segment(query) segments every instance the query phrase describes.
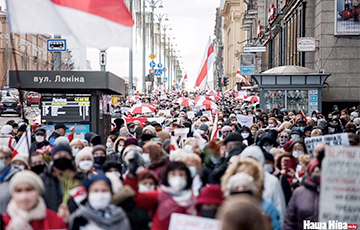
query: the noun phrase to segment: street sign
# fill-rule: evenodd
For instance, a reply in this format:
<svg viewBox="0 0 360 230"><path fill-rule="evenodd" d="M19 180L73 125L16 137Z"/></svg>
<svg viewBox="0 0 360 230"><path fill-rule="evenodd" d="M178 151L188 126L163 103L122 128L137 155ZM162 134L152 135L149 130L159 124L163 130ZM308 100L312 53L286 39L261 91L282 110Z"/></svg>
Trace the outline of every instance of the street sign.
<svg viewBox="0 0 360 230"><path fill-rule="evenodd" d="M48 39L47 42L47 51L52 52L59 52L66 51L66 39Z"/></svg>
<svg viewBox="0 0 360 230"><path fill-rule="evenodd" d="M168 78L166 77L164 77L163 80L163 82L167 82Z"/></svg>
<svg viewBox="0 0 360 230"><path fill-rule="evenodd" d="M163 72L166 72L167 70L167 68L165 66L163 69Z"/></svg>
<svg viewBox="0 0 360 230"><path fill-rule="evenodd" d="M150 62L150 67L153 68L156 66L156 63L153 61Z"/></svg>
<svg viewBox="0 0 360 230"><path fill-rule="evenodd" d="M251 54L241 54L240 57L240 71L241 75L251 75L255 73L255 55Z"/></svg>
<svg viewBox="0 0 360 230"><path fill-rule="evenodd" d="M250 67L240 67L240 71L242 75L253 75L255 71L254 70L254 66Z"/></svg>
<svg viewBox="0 0 360 230"><path fill-rule="evenodd" d="M158 66L158 68L162 68L164 66L160 63L156 66Z"/></svg>
<svg viewBox="0 0 360 230"><path fill-rule="evenodd" d="M105 51L101 51L99 55L99 61L101 66L106 65L106 52Z"/></svg>
<svg viewBox="0 0 360 230"><path fill-rule="evenodd" d="M249 52L266 52L266 48L265 46L253 47L248 46L244 46L243 49L243 51L244 53Z"/></svg>
<svg viewBox="0 0 360 230"><path fill-rule="evenodd" d="M154 59L157 57L153 54L152 54L148 57L153 60Z"/></svg>
<svg viewBox="0 0 360 230"><path fill-rule="evenodd" d="M162 73L162 69L155 69L155 75L161 75Z"/></svg>

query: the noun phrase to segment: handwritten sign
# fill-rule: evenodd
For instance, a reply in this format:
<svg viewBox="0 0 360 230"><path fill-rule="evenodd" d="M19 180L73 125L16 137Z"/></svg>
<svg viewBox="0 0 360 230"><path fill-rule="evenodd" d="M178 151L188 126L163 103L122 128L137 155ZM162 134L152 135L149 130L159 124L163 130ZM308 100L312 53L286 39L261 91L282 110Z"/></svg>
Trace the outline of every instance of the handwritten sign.
<svg viewBox="0 0 360 230"><path fill-rule="evenodd" d="M245 126L249 128L253 123L253 116L250 116L238 114L237 117L237 121L240 125L241 123L241 126Z"/></svg>
<svg viewBox="0 0 360 230"><path fill-rule="evenodd" d="M305 138L304 142L307 149L308 153L312 156L314 149L319 143L325 143L331 146L347 146L351 145L349 143L348 134L346 133L340 133L338 134L334 134L321 136Z"/></svg>
<svg viewBox="0 0 360 230"><path fill-rule="evenodd" d="M337 221L341 222L345 222L349 225L351 224L360 226L360 152L360 148L356 147L344 147L339 146L335 147L327 147L325 150L325 157L322 162L321 173L321 185L319 214L319 218L321 222Z"/></svg>
<svg viewBox="0 0 360 230"><path fill-rule="evenodd" d="M170 221L169 230L221 230L221 222L217 220L213 219L194 216L176 213L172 213Z"/></svg>

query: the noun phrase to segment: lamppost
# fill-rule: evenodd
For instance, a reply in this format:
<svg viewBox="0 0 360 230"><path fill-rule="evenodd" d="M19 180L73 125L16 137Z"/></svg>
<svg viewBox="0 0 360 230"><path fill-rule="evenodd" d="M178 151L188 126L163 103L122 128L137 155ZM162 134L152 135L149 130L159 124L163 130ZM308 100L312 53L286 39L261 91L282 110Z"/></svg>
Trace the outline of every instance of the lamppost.
<svg viewBox="0 0 360 230"><path fill-rule="evenodd" d="M131 42L131 46L129 50L129 95L133 95L133 49L132 44ZM129 5L129 10L132 16L133 13L133 0L130 0Z"/></svg>
<svg viewBox="0 0 360 230"><path fill-rule="evenodd" d="M166 31L168 27L170 27L170 25L163 25L162 28L164 31L164 65L162 66L166 67ZM169 71L164 71L164 78L166 78L166 72L167 72ZM168 28L170 29L168 30L172 30L172 28ZM168 46L170 47L170 45L168 42ZM160 38L160 43L161 41L161 36ZM167 75L168 77L169 79L169 74ZM160 48L160 52L161 54L161 50ZM165 88L165 84L164 82L164 86ZM170 80L168 79L167 79L168 81ZM169 63L169 58L168 61Z"/></svg>
<svg viewBox="0 0 360 230"><path fill-rule="evenodd" d="M156 18L157 17L159 24L159 64L161 64L161 45L162 41L161 32L161 23L163 18L165 17L165 21L166 21L170 20L168 18L168 14L155 14ZM159 75L157 80L157 84L159 87L160 89L161 85L161 75Z"/></svg>
<svg viewBox="0 0 360 230"><path fill-rule="evenodd" d="M24 70L27 70L27 47L32 45L30 43L30 42L26 40L24 40L26 41L20 43L20 46L24 46ZM27 35L25 38L26 39Z"/></svg>
<svg viewBox="0 0 360 230"><path fill-rule="evenodd" d="M157 4L159 4L158 8L163 8L163 4L162 6L163 1L161 0L143 0L148 3L150 8L152 9L151 20L152 24L151 25L151 36L152 40L151 45L151 50L153 54L154 52L154 11L157 6Z"/></svg>

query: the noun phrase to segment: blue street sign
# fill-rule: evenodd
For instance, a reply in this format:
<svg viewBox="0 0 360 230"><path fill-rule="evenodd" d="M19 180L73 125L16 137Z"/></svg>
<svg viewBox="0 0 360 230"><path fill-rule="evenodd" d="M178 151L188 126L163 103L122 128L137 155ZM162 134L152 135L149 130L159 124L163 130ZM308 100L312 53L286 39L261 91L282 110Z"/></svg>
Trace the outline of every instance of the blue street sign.
<svg viewBox="0 0 360 230"><path fill-rule="evenodd" d="M166 77L164 77L163 80L163 82L167 82L168 78Z"/></svg>
<svg viewBox="0 0 360 230"><path fill-rule="evenodd" d="M255 73L254 70L254 66L241 66L240 69L241 75L253 75Z"/></svg>
<svg viewBox="0 0 360 230"><path fill-rule="evenodd" d="M59 52L66 51L66 39L48 39L47 42L47 51L52 52Z"/></svg>
<svg viewBox="0 0 360 230"><path fill-rule="evenodd" d="M161 69L155 69L155 73L153 74L157 75L161 75L163 70Z"/></svg>
<svg viewBox="0 0 360 230"><path fill-rule="evenodd" d="M158 66L158 68L162 68L164 66L160 63L156 66Z"/></svg>
<svg viewBox="0 0 360 230"><path fill-rule="evenodd" d="M166 72L167 70L167 68L165 66L163 69L163 72Z"/></svg>
<svg viewBox="0 0 360 230"><path fill-rule="evenodd" d="M156 66L156 63L153 61L150 62L150 67L153 68Z"/></svg>

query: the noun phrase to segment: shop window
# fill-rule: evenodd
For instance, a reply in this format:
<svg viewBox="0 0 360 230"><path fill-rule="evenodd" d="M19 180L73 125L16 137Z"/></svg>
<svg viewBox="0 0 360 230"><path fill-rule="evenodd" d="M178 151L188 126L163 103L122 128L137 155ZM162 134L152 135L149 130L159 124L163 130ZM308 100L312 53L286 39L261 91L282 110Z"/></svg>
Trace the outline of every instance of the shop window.
<svg viewBox="0 0 360 230"><path fill-rule="evenodd" d="M294 110L298 112L299 108L306 114L308 113L308 90L287 90L287 107L288 111Z"/></svg>
<svg viewBox="0 0 360 230"><path fill-rule="evenodd" d="M266 89L264 99L265 97L265 103L266 109L267 111L271 111L275 108L281 110L279 109L285 108L285 90L267 90Z"/></svg>

